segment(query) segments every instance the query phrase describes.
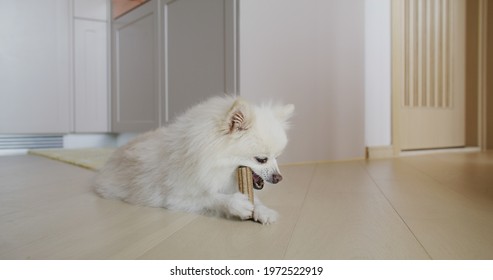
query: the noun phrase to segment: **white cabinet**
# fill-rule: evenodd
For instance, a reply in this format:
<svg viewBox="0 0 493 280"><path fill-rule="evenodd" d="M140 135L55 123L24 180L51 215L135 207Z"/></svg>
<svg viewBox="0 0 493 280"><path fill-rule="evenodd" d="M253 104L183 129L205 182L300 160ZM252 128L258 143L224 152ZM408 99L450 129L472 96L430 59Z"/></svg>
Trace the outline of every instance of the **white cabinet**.
<svg viewBox="0 0 493 280"><path fill-rule="evenodd" d="M213 95L228 93L236 94L236 10L237 0L209 0L205 1L189 0L151 0L113 21L112 48L113 55L112 66L112 132L138 132L152 129L165 124L191 106Z"/></svg>
<svg viewBox="0 0 493 280"><path fill-rule="evenodd" d="M71 73L70 64L70 33L69 2L65 0L21 0L9 0L1 2L0 15L0 133L64 133L69 131L71 126L71 103L70 94L71 90L70 77Z"/></svg>
<svg viewBox="0 0 493 280"><path fill-rule="evenodd" d="M236 18L237 0L151 0L115 20L112 24L111 126L109 119L109 87L108 30L109 0L4 0L0 12L0 133L87 133L114 132L135 132L149 130L165 124L189 107L213 95L225 93L236 94Z"/></svg>
<svg viewBox="0 0 493 280"><path fill-rule="evenodd" d="M63 134L73 132L109 132L108 109L108 76L107 35L108 23L107 0L21 0L7 0L2 2L0 13L0 133L52 133Z"/></svg>
<svg viewBox="0 0 493 280"><path fill-rule="evenodd" d="M108 21L109 0L74 0L74 18L85 19L103 21Z"/></svg>
<svg viewBox="0 0 493 280"><path fill-rule="evenodd" d="M103 22L78 19L74 19L74 26L74 110L74 128L75 132L108 132L108 111L107 54L107 23Z"/></svg>
<svg viewBox="0 0 493 280"><path fill-rule="evenodd" d="M107 0L74 0L74 20L73 24L74 40L74 115L74 132L81 133L109 132L109 108L108 101L109 97L108 76L108 17Z"/></svg>

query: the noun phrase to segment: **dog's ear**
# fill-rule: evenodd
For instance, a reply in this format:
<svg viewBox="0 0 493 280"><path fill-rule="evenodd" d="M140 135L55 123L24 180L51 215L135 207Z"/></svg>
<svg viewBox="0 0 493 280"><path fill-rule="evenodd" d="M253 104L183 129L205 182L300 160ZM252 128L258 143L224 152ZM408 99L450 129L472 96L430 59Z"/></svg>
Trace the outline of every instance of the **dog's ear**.
<svg viewBox="0 0 493 280"><path fill-rule="evenodd" d="M228 112L226 116L226 123L224 129L227 133L227 134L231 134L239 131L243 131L249 129L252 123L252 115L250 106L247 102L240 98L237 98Z"/></svg>

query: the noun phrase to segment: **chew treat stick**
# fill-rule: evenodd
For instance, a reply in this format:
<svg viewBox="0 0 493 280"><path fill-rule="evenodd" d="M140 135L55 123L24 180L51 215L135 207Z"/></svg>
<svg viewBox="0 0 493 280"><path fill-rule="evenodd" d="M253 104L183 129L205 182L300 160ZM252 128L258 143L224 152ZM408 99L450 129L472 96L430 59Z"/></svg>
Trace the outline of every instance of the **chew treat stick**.
<svg viewBox="0 0 493 280"><path fill-rule="evenodd" d="M237 175L239 190L242 193L247 195L251 203L253 204L254 202L253 183L254 185L252 171L249 167L246 167L242 166L237 169Z"/></svg>

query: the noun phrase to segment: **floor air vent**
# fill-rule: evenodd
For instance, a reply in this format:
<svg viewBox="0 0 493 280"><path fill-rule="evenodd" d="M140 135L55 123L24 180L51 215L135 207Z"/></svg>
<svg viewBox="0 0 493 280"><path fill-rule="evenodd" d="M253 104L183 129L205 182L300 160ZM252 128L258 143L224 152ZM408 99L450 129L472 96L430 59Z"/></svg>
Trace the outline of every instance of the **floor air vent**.
<svg viewBox="0 0 493 280"><path fill-rule="evenodd" d="M13 149L34 149L57 148L63 148L63 135L0 135L0 150Z"/></svg>

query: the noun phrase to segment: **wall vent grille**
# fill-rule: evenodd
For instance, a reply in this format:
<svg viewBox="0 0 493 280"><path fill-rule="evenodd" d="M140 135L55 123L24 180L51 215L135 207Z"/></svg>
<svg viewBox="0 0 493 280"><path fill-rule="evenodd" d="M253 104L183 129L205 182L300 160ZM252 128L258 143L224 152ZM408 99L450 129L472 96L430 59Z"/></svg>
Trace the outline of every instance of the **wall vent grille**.
<svg viewBox="0 0 493 280"><path fill-rule="evenodd" d="M63 148L63 135L0 135L0 150L13 149L34 149L57 148Z"/></svg>

